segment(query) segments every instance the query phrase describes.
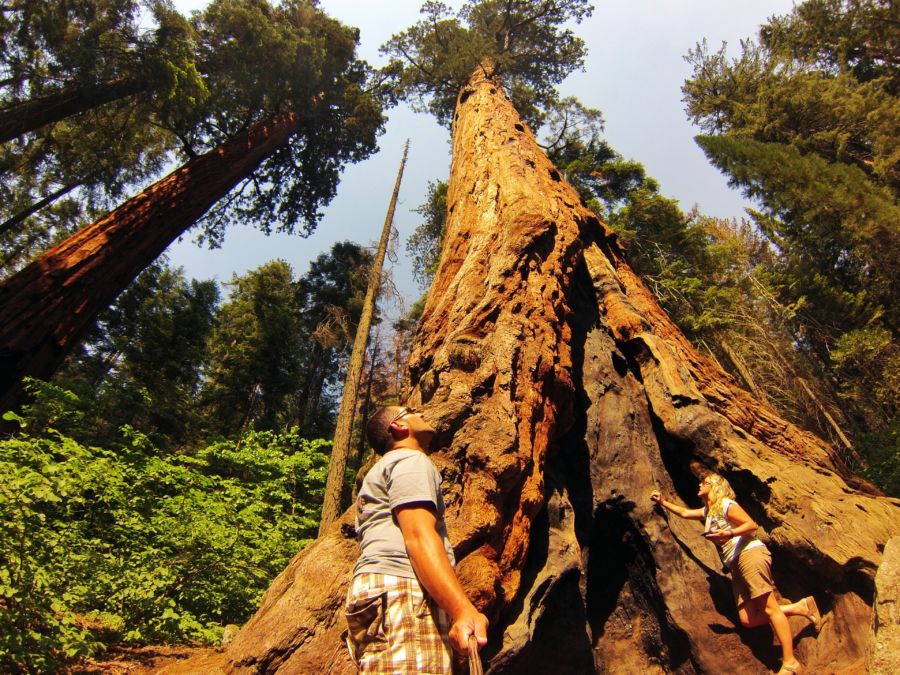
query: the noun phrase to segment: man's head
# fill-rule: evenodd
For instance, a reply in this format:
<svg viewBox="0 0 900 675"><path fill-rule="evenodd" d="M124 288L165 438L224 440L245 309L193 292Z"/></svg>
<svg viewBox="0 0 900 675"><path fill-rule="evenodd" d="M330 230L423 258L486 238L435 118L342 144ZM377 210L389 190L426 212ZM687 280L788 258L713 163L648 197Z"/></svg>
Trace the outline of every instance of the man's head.
<svg viewBox="0 0 900 675"><path fill-rule="evenodd" d="M366 438L377 455L382 455L392 449L399 448L409 448L427 451L435 432L419 411L412 407L406 406L387 406L379 409L369 420L366 426Z"/></svg>

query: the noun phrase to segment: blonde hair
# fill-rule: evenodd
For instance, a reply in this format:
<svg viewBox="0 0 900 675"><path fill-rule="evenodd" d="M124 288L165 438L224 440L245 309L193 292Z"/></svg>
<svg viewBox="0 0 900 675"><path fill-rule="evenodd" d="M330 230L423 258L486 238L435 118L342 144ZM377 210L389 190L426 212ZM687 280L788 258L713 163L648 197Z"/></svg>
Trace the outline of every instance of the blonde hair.
<svg viewBox="0 0 900 675"><path fill-rule="evenodd" d="M727 498L735 500L736 496L732 488L726 479L722 476L716 473L709 473L703 480L711 487L707 497L710 511L715 511L720 507L723 499Z"/></svg>

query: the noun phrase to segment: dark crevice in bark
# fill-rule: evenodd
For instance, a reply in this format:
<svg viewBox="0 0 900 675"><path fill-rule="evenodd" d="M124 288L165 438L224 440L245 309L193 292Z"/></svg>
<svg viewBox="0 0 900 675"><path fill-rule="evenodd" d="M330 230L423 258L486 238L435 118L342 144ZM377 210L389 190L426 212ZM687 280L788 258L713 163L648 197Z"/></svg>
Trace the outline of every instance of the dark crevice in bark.
<svg viewBox="0 0 900 675"><path fill-rule="evenodd" d="M560 452L559 459L560 469L564 474L569 498L574 512L575 524L574 528L577 541L582 549L586 548L589 544L593 522L593 490L590 479L589 455L582 435L577 435L579 431L584 431L583 416L578 409L576 416L576 423L571 436L571 440L565 443L565 449Z"/></svg>
<svg viewBox="0 0 900 675"><path fill-rule="evenodd" d="M569 320L572 367L573 401L573 422L570 428L558 441L558 451L554 464L558 465L565 478L569 498L574 510L575 532L579 545L583 548L589 543L593 520L594 498L590 467L591 457L586 439L588 422L587 411L591 403L584 382L585 345L589 334L600 325L600 317L592 284L583 260L579 257L571 290L568 298L571 309Z"/></svg>
<svg viewBox="0 0 900 675"><path fill-rule="evenodd" d="M592 284L583 260L579 257L569 299L571 310L570 320L571 338L572 379L574 388L573 415L573 425L559 441L559 462L564 473L575 518L575 534L582 549L589 544L593 526L594 494L591 478L591 454L586 440L588 423L587 411L591 404L584 380L585 345L589 334L602 324Z"/></svg>
<svg viewBox="0 0 900 675"><path fill-rule="evenodd" d="M436 449L450 447L452 441L456 435L465 425L469 421L467 417L461 415L455 418L442 420L442 424L437 428L437 432L432 442L432 447Z"/></svg>
<svg viewBox="0 0 900 675"><path fill-rule="evenodd" d="M764 524L768 527L774 526L775 522L767 518L762 509L756 506L769 501L772 496L772 491L767 482L758 478L752 471L744 469L723 472L729 482L735 490L736 494L743 496L747 504L746 508L757 523ZM750 512L751 507L759 513Z"/></svg>
<svg viewBox="0 0 900 675"><path fill-rule="evenodd" d="M522 653L517 667L508 672L525 675L553 673L557 675L582 675L593 670L593 661L591 644L585 633L585 619L582 609L582 600L579 589L579 574L573 569L559 580L543 599L544 611L537 623L533 639Z"/></svg>
<svg viewBox="0 0 900 675"><path fill-rule="evenodd" d="M551 539L565 528L560 523L567 518L566 511L570 504L565 498L572 496L569 480L571 472L566 460L567 452L555 454L546 469L547 493L557 497L548 501L535 518L531 530L529 553L522 571L522 589L534 589L532 594L521 593L500 617L497 628L492 634L496 636L482 652L483 661L491 663L491 675L552 673L562 675L578 675L593 671L592 641L586 631L587 622L581 586L581 569L563 560L561 569L554 569L560 562L551 558ZM501 654L501 640L506 629L524 615L533 619L533 635L524 648L513 653Z"/></svg>
<svg viewBox="0 0 900 675"><path fill-rule="evenodd" d="M655 562L652 553L632 513L635 505L620 497L600 504L595 514L594 531L590 545L587 575L587 597L588 617L595 640L600 641L608 634L611 622L616 614L625 614L634 619L634 626L642 629L634 638L641 643L641 649L650 659L667 664L672 671L695 670L688 639L683 631L673 628L666 620L665 602L655 582ZM626 592L632 597L623 604L623 596Z"/></svg>
<svg viewBox="0 0 900 675"><path fill-rule="evenodd" d="M667 432L662 422L653 412L648 400L648 407L652 426L659 448L662 461L665 468L671 479L676 492L681 500L691 508L697 508L701 506L697 493L699 480L693 469L693 464L697 459L695 452L695 446L692 442L674 437Z"/></svg>
<svg viewBox="0 0 900 675"><path fill-rule="evenodd" d="M559 230L554 222L548 222L544 231L533 237L532 241L522 249L522 253L518 265L518 270L523 283L531 273L540 273L539 265L551 255L556 245L556 237Z"/></svg>
<svg viewBox="0 0 900 675"><path fill-rule="evenodd" d="M626 360L631 374L639 384L643 384L643 375L641 365L642 359L646 358L646 348L644 342L638 339L635 339L625 342L616 341L616 345Z"/></svg>

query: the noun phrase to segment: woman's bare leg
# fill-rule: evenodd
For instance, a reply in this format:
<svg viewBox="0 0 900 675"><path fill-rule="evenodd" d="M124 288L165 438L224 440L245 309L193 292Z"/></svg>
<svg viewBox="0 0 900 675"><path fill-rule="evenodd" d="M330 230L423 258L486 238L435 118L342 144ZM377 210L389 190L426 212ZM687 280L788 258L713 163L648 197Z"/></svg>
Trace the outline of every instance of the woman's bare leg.
<svg viewBox="0 0 900 675"><path fill-rule="evenodd" d="M788 604L781 605L782 612L787 616L802 616L808 619L818 632L822 619L814 598L811 595L796 602Z"/></svg>
<svg viewBox="0 0 900 675"><path fill-rule="evenodd" d="M765 606L764 596L762 596L742 603L739 607L738 612L742 626L749 628L765 625L769 623L769 619L764 610Z"/></svg>
<svg viewBox="0 0 900 675"><path fill-rule="evenodd" d="M806 598L804 598L794 603L784 604L780 605L781 611L787 616L809 616L809 609Z"/></svg>
<svg viewBox="0 0 900 675"><path fill-rule="evenodd" d="M765 612L780 643L783 657L782 662L782 667L789 666L793 666L800 663L795 658L793 650L793 639L790 626L787 618L776 600L774 593L769 593L763 598L754 598L751 602L759 600L765 602Z"/></svg>

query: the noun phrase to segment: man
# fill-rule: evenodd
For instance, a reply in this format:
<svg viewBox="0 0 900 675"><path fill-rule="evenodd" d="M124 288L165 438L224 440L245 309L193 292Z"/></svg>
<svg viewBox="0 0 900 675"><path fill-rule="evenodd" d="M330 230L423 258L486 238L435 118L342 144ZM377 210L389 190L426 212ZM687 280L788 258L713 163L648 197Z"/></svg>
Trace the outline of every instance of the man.
<svg viewBox="0 0 900 675"><path fill-rule="evenodd" d="M419 411L411 407L387 406L377 411L367 423L366 438L380 458L363 480L356 503L360 552L347 598L347 645L361 673L390 675L451 674L451 647L461 654L467 654L469 637L475 635L480 649L487 641L487 618L474 607L459 584L454 569L455 561L446 531L439 473L426 455L435 432Z"/></svg>

